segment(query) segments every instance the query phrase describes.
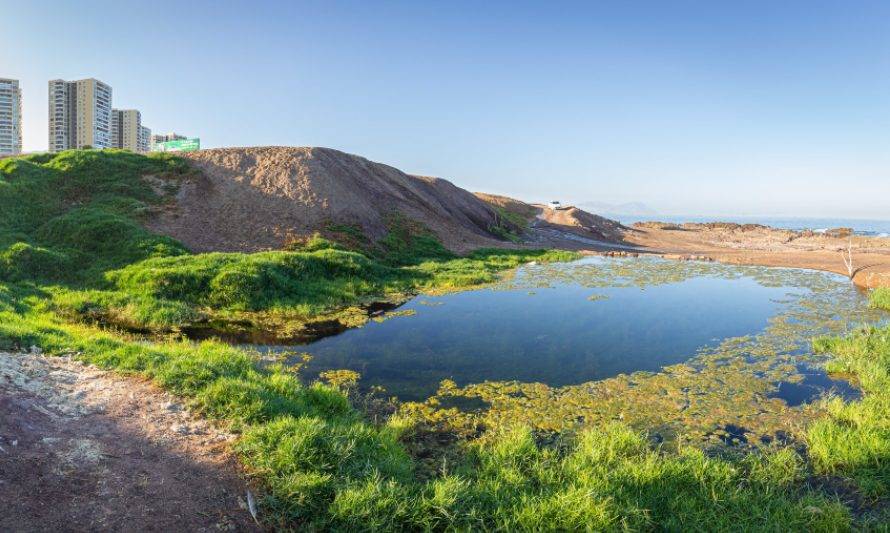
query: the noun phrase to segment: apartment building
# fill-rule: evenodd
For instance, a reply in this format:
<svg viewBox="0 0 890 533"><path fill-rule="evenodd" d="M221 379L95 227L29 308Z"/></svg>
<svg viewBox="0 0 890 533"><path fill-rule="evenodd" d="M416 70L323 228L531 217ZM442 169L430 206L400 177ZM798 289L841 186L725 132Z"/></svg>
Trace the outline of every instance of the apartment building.
<svg viewBox="0 0 890 533"><path fill-rule="evenodd" d="M55 80L49 81L49 150L55 152L68 149L90 147L99 149L112 147L112 90L110 86L98 80L92 78L75 81Z"/></svg>
<svg viewBox="0 0 890 533"><path fill-rule="evenodd" d="M140 134L138 144L138 151L141 153L145 153L150 151L150 145L152 134L150 129L144 126L142 126L140 130Z"/></svg>
<svg viewBox="0 0 890 533"><path fill-rule="evenodd" d="M21 108L22 104L21 97L21 91L18 80L0 78L0 155L13 155L20 154L22 150Z"/></svg>
<svg viewBox="0 0 890 533"><path fill-rule="evenodd" d="M143 130L140 111L133 109L112 109L112 128L111 147L126 149L135 152L141 152L141 145Z"/></svg>

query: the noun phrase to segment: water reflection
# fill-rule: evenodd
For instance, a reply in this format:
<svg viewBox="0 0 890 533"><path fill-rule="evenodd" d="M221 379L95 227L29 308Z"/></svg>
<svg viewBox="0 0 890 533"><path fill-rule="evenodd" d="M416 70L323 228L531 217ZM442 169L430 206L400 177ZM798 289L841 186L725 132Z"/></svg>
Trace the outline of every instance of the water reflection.
<svg viewBox="0 0 890 533"><path fill-rule="evenodd" d="M766 271L705 264L681 264L652 260L622 260L591 258L567 265L528 267L514 278L495 287L434 297L421 295L399 309L403 316L371 324L298 348L315 356L305 371L310 378L324 370L347 368L361 372L363 386L381 386L402 400L422 400L435 393L442 379L454 380L459 386L487 381L540 382L554 387L583 383L637 371L656 372L666 366L686 361L702 350L719 345L724 339L752 335L766 328L772 318L810 293L810 289ZM837 386L834 381L822 383L814 370L802 383L778 383L776 395L792 405L811 400L822 391L821 385ZM792 315L787 320L793 324L800 320Z"/></svg>

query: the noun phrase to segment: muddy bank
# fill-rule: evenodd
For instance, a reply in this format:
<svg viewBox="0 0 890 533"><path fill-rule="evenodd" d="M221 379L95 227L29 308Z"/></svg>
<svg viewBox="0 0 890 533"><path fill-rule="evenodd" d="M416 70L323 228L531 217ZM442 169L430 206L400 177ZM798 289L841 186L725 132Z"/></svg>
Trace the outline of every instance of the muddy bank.
<svg viewBox="0 0 890 533"><path fill-rule="evenodd" d="M650 223L637 225L625 233L625 242L636 246L642 251L661 254L674 259L702 259L734 264L805 268L849 275L842 256L851 242L854 267L854 284L864 288L890 286L890 239L884 238L855 236L851 238L838 235L783 230L756 225L720 224L704 224L662 225Z"/></svg>
<svg viewBox="0 0 890 533"><path fill-rule="evenodd" d="M102 372L66 357L45 357L36 353L0 353L0 501L5 503L0 522L1 531L258 531L245 503L247 486L238 473L238 464L227 448L233 436L191 415L175 398L142 381Z"/></svg>

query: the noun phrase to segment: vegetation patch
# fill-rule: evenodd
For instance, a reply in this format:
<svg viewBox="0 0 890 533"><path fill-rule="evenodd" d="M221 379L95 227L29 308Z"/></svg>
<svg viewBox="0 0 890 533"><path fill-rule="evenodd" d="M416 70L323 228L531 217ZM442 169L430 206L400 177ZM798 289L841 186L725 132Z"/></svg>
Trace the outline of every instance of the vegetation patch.
<svg viewBox="0 0 890 533"><path fill-rule="evenodd" d="M879 309L890 310L890 288L884 287L873 290L870 296L871 305Z"/></svg>
<svg viewBox="0 0 890 533"><path fill-rule="evenodd" d="M861 401L846 403L836 398L827 400L823 403L828 415L807 428L807 441L810 456L817 471L825 475L844 475L854 479L862 492L872 498L885 501L890 500L890 326L882 328L868 327L846 337L825 337L814 340L815 350L834 355L827 368L831 371L855 376L865 394Z"/></svg>
<svg viewBox="0 0 890 533"><path fill-rule="evenodd" d="M489 231L502 239L517 243L522 241L522 237L528 229L536 214L536 208L507 198L484 195L476 195L482 200L497 214L495 224L489 227Z"/></svg>

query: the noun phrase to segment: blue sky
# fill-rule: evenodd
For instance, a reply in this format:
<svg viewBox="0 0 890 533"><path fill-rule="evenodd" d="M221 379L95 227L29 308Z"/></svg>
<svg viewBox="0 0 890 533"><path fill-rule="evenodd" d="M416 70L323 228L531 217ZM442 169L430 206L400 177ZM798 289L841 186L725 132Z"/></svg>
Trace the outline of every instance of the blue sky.
<svg viewBox="0 0 890 533"><path fill-rule="evenodd" d="M24 149L46 149L47 79L97 77L113 86L115 106L142 110L144 123L156 132L173 131L200 136L204 146L313 145L338 148L415 173L445 177L466 188L512 195L528 200L643 202L665 214L764 215L890 218L890 2L640 2L441 2L151 1L128 2L0 0L0 77L20 78L24 92Z"/></svg>

